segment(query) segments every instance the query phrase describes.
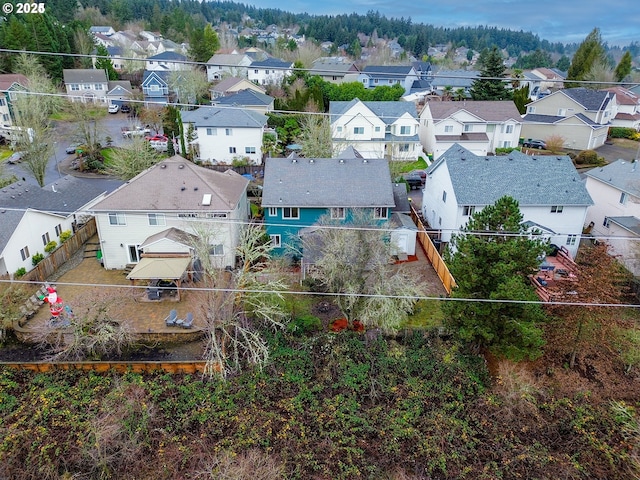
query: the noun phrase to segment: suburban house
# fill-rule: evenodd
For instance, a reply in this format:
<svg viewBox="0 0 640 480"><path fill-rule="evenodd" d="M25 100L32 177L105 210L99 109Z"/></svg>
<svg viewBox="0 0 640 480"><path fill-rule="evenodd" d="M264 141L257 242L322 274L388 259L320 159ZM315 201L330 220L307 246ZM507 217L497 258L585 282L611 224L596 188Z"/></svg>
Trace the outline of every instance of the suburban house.
<svg viewBox="0 0 640 480"><path fill-rule="evenodd" d="M131 100L133 95L133 89L129 80L121 80L119 81L109 81L108 83L107 100L109 104L116 104L121 105Z"/></svg>
<svg viewBox="0 0 640 480"><path fill-rule="evenodd" d="M479 156L458 145L454 145L429 166L423 195L422 214L432 228L440 230L442 242L449 242L452 235L460 231L473 213L493 204L500 198L507 195L517 200L524 220L554 244L565 247L575 258L585 222L587 209L593 202L569 156L528 156L516 150L505 156Z"/></svg>
<svg viewBox="0 0 640 480"><path fill-rule="evenodd" d="M63 79L67 94L72 101L79 101L85 103L106 103L107 99L108 83L106 72L104 70L92 69L63 69Z"/></svg>
<svg viewBox="0 0 640 480"><path fill-rule="evenodd" d="M527 113L523 116L522 137L526 138L545 139L553 135L562 137L566 148L579 150L590 149L595 149L603 145L607 137L608 130L617 110L616 94L608 91L599 91L581 87L561 90L527 104Z"/></svg>
<svg viewBox="0 0 640 480"><path fill-rule="evenodd" d="M247 78L249 65L253 62L252 58L245 54L237 53L233 53L229 54L214 54L206 63L207 78L209 82L221 80L226 77L240 77Z"/></svg>
<svg viewBox="0 0 640 480"><path fill-rule="evenodd" d="M200 108L182 113L182 120L185 125L185 141L189 144L187 148L192 149L199 160L209 163L225 163L230 164L236 159L247 158L251 164L260 164L262 157L261 147L264 129L267 123L267 117L261 113L248 109L224 107L200 107ZM193 125L194 138L189 138L189 128L188 124Z"/></svg>
<svg viewBox="0 0 640 480"><path fill-rule="evenodd" d="M125 67L124 52L123 47L117 45L115 46L105 46L108 53L108 57L112 64L115 70L121 72ZM97 57L97 50L93 50L91 59L93 68L96 69L96 61L100 58L105 58L103 57Z"/></svg>
<svg viewBox="0 0 640 480"><path fill-rule="evenodd" d="M170 72L166 71L152 71L144 70L141 86L143 92L145 105L152 104L159 104L163 105L169 103L169 90L168 81Z"/></svg>
<svg viewBox="0 0 640 480"><path fill-rule="evenodd" d="M274 105L275 99L272 97L263 93L257 92L252 89L249 89L217 98L211 102L213 106L244 108L264 113L270 112L274 110Z"/></svg>
<svg viewBox="0 0 640 480"><path fill-rule="evenodd" d="M359 70L355 64L344 57L321 57L313 62L311 69L309 71L309 75L314 76L319 76L323 80L328 82L337 84L341 83L358 81Z"/></svg>
<svg viewBox="0 0 640 480"><path fill-rule="evenodd" d="M89 33L93 35L95 34L99 34L104 35L108 37L113 35L117 32L110 26L91 26L89 29Z"/></svg>
<svg viewBox="0 0 640 480"><path fill-rule="evenodd" d="M271 57L264 60L257 60L252 62L248 69L248 79L253 82L259 85L277 85L281 84L285 77L291 75L293 66L293 63Z"/></svg>
<svg viewBox="0 0 640 480"><path fill-rule="evenodd" d="M389 220L394 206L394 198L388 162L383 159L372 159L360 158L350 154L349 158L341 156L337 158L317 159L292 157L288 158L267 158L265 164L262 204L267 232L276 248L276 254L300 257L300 248L299 235L301 230L311 227L317 223L319 218L325 215L348 223L351 211L355 209L366 209L376 221L384 222Z"/></svg>
<svg viewBox="0 0 640 480"><path fill-rule="evenodd" d="M477 155L486 155L490 153L494 153L496 148L518 147L522 123L520 114L513 101L487 101L439 102L426 102L420 114L420 122L419 135L424 150L432 154L436 160L453 145L458 144Z"/></svg>
<svg viewBox="0 0 640 480"><path fill-rule="evenodd" d="M235 77L229 77L222 80L210 88L211 98L213 101L217 98L239 92L245 90L252 90L259 93L265 94L266 90L262 87L257 85L245 78Z"/></svg>
<svg viewBox="0 0 640 480"><path fill-rule="evenodd" d="M617 113L616 111L611 126L632 128L640 132L640 94L637 94L630 90L621 86L617 86L604 89L607 91L614 93L616 97Z"/></svg>
<svg viewBox="0 0 640 480"><path fill-rule="evenodd" d="M419 80L418 74L412 66L392 66L370 65L363 68L359 75L359 80L368 90L380 86L392 86L396 84L402 85L406 94L409 93L415 81Z"/></svg>
<svg viewBox="0 0 640 480"><path fill-rule="evenodd" d="M60 234L64 231L74 231L77 225L84 222L87 217L86 210L91 203L101 198L105 192L93 183L70 176L65 176L59 180L42 188L36 185L18 182L0 189L0 275L13 274L20 268L30 271L34 267L32 260L35 254L45 254L44 247L53 240L60 244Z"/></svg>
<svg viewBox="0 0 640 480"><path fill-rule="evenodd" d="M166 71L187 70L191 69L191 65L188 63L188 59L185 55L172 51L164 51L155 55L146 58L145 71Z"/></svg>
<svg viewBox="0 0 640 480"><path fill-rule="evenodd" d="M340 101L330 102L329 112L331 120L332 138L335 152L341 152L350 146L354 148L367 158L385 158L389 160L401 160L416 159L423 153L418 134L419 122L417 116L415 105L409 102L377 101L363 102L356 98L351 101Z"/></svg>
<svg viewBox="0 0 640 480"><path fill-rule="evenodd" d="M8 132L2 131L2 127L12 127L15 122L14 115L12 109L12 101L15 95L15 92L26 91L28 84L28 78L21 74L0 74L0 135L7 137Z"/></svg>
<svg viewBox="0 0 640 480"><path fill-rule="evenodd" d="M145 254L160 253L152 247L159 241L175 244L170 253L176 253L178 267L186 269L190 263L183 259L185 253L193 251L194 245L175 246L176 241L175 229L204 239L208 247L210 259L216 267L222 268L235 266L235 250L238 244L241 229L249 215L246 191L249 180L230 170L219 172L204 168L176 155L154 165L115 190L93 206L102 252L103 265L107 269L123 269L128 265L137 265L145 258ZM168 260L169 255L160 256L148 255L154 259L144 261L151 268L162 269L162 262Z"/></svg>
<svg viewBox="0 0 640 480"><path fill-rule="evenodd" d="M623 264L636 276L640 275L640 169L637 161L618 160L603 167L594 168L586 173L586 188L593 199L594 203L588 210L586 220L591 234L596 238L601 238L610 245L612 254L618 257Z"/></svg>
<svg viewBox="0 0 640 480"><path fill-rule="evenodd" d="M536 100L548 95L555 91L564 88L564 81L566 78L566 73L560 71L560 70L541 67L523 73L523 80L520 81L520 86L529 85L529 95L531 100Z"/></svg>
<svg viewBox="0 0 640 480"><path fill-rule="evenodd" d="M431 87L434 94L440 97L447 97L451 98L457 91L462 90L464 98L471 98L471 88L475 80L479 77L481 72L469 70L438 70L433 76L431 83Z"/></svg>

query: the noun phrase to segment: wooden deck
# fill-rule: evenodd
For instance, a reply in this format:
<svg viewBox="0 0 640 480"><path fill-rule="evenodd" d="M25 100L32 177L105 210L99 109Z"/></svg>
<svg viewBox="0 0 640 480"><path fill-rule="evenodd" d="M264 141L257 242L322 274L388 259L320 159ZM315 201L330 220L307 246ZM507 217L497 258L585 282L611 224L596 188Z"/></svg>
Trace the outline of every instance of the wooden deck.
<svg viewBox="0 0 640 480"><path fill-rule="evenodd" d="M577 265L566 250L562 247L557 253L546 257L538 272L530 277L532 283L536 289L537 295L545 302L560 301L572 295L575 290L575 285L579 280L579 270Z"/></svg>

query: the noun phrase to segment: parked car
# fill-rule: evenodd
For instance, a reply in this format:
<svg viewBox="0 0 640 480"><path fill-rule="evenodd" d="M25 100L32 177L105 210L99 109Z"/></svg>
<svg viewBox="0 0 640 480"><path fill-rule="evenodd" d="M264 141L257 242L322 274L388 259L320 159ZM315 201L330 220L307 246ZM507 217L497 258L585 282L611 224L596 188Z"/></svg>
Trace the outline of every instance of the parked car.
<svg viewBox="0 0 640 480"><path fill-rule="evenodd" d="M117 104L110 104L108 108L108 112L111 114L116 114L120 110L120 106Z"/></svg>
<svg viewBox="0 0 640 480"><path fill-rule="evenodd" d="M411 174L415 174L419 175L423 182L423 184L426 180L427 175L426 170L414 170L409 173Z"/></svg>
<svg viewBox="0 0 640 480"><path fill-rule="evenodd" d="M127 104L122 104L120 108L120 111L123 113L130 113L131 111L131 107Z"/></svg>
<svg viewBox="0 0 640 480"><path fill-rule="evenodd" d="M421 188L423 185L423 181L420 175L416 173L409 173L404 176L404 179L407 184L410 188L412 190Z"/></svg>
<svg viewBox="0 0 640 480"><path fill-rule="evenodd" d="M80 146L82 144L78 143L73 143L69 145L68 145L65 150L66 154L75 154L77 150Z"/></svg>
<svg viewBox="0 0 640 480"><path fill-rule="evenodd" d="M26 152L20 151L16 152L15 152L7 159L7 163L12 164L20 163L22 160Z"/></svg>
<svg viewBox="0 0 640 480"><path fill-rule="evenodd" d="M546 143L542 140L532 139L528 139L523 142L523 147L528 148L542 149L546 149Z"/></svg>

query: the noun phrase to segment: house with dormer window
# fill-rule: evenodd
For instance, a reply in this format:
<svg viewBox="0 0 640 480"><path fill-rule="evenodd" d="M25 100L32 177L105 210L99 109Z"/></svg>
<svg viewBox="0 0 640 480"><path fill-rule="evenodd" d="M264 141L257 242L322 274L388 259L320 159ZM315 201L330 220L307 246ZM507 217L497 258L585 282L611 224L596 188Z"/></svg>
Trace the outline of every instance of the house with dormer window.
<svg viewBox="0 0 640 480"><path fill-rule="evenodd" d="M404 160L415 159L423 153L418 134L419 125L415 105L411 102L376 101L362 102L358 98L348 102L344 101L330 102L329 110L331 121L333 147L335 152L342 152L348 147L353 147L365 157L370 158L385 158L391 160Z"/></svg>
<svg viewBox="0 0 640 480"><path fill-rule="evenodd" d="M526 138L545 139L554 135L562 137L566 148L578 150L595 149L603 145L607 137L608 129L611 125L617 111L616 95L612 92L601 91L581 87L560 90L527 104L527 113L523 116L522 137Z"/></svg>

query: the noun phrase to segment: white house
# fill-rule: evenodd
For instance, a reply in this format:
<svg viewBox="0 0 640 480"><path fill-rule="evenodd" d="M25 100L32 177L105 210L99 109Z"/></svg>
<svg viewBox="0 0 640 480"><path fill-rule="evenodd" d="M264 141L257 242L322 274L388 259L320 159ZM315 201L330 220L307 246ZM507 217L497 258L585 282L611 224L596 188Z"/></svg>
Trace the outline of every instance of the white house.
<svg viewBox="0 0 640 480"><path fill-rule="evenodd" d="M585 222L587 208L593 203L569 156L528 156L516 150L505 156L478 156L458 145L454 145L429 166L423 194L422 213L431 227L441 231L441 241L446 242L465 225L473 213L493 204L500 198L506 195L518 200L523 219L548 238L552 244L565 247L575 257Z"/></svg>
<svg viewBox="0 0 640 480"><path fill-rule="evenodd" d="M419 80L418 75L412 65L404 66L394 66L370 65L363 68L359 75L359 80L368 90L380 86L391 86L398 84L404 88L405 94L409 93L415 81Z"/></svg>
<svg viewBox="0 0 640 480"><path fill-rule="evenodd" d="M64 231L71 230L86 217L86 210L92 202L102 197L105 192L92 183L71 176L67 176L43 188L22 182L15 183L0 189L0 275L15 273L18 269L23 268L27 271L33 269L32 257L38 253L45 254L44 248L51 240L60 243L60 234Z"/></svg>
<svg viewBox="0 0 640 480"><path fill-rule="evenodd" d="M3 132L1 127L10 127L14 125L14 120L11 105L12 101L15 96L15 92L26 91L28 84L28 78L21 74L0 74L0 135L5 136L6 138L8 132Z"/></svg>
<svg viewBox="0 0 640 480"><path fill-rule="evenodd" d="M251 63L248 68L248 79L253 82L259 85L277 85L281 84L285 77L291 75L293 66L293 63L271 57L264 60L258 60Z"/></svg>
<svg viewBox="0 0 640 480"><path fill-rule="evenodd" d="M202 161L212 163L226 163L231 164L234 159L248 158L251 164L260 164L262 156L261 148L264 128L267 123L267 117L261 113L247 109L227 107L201 107L195 110L182 112L182 119L185 126L185 137L189 132L188 124L192 125L195 133L195 139L186 138L190 149L194 150L198 158Z"/></svg>
<svg viewBox="0 0 640 480"><path fill-rule="evenodd" d="M545 139L553 135L562 137L566 148L581 150L586 149L595 149L603 145L607 137L608 128L611 124L617 110L616 95L611 92L594 90L580 87L560 90L528 104L526 113L523 117L522 136L526 138Z"/></svg>
<svg viewBox="0 0 640 480"><path fill-rule="evenodd" d="M639 95L628 89L621 86L617 86L604 89L607 91L614 93L616 97L616 105L617 109L614 113L614 117L612 121L612 126L632 128L640 132L640 95Z"/></svg>
<svg viewBox="0 0 640 480"><path fill-rule="evenodd" d="M176 52L170 51L166 51L146 58L145 67L145 71L166 71L189 70L193 67L188 63L188 59L186 56Z"/></svg>
<svg viewBox="0 0 640 480"><path fill-rule="evenodd" d="M108 80L105 70L93 69L63 69L63 79L67 94L72 101L79 101L85 103L107 103Z"/></svg>
<svg viewBox="0 0 640 480"><path fill-rule="evenodd" d="M240 230L248 219L249 212L246 192L248 180L231 170L219 172L204 168L176 155L161 162L144 171L108 195L93 207L102 250L104 268L110 269L124 269L127 264L138 264L144 257L143 253L167 253L166 242L176 236L167 230L174 229L197 236L206 234L210 258L215 265L221 268L235 266L235 251L239 240ZM193 246L183 241L181 246L172 248L170 253L183 254L192 250ZM163 258L159 257L152 262L157 264L149 267L161 269Z"/></svg>
<svg viewBox="0 0 640 480"><path fill-rule="evenodd" d="M244 54L232 53L230 54L215 54L208 60L206 65L207 73L207 78L209 82L218 81L226 77L236 77L247 78L249 65L253 62L252 58Z"/></svg>
<svg viewBox="0 0 640 480"><path fill-rule="evenodd" d="M512 101L488 101L438 102L426 102L420 114L420 123L419 134L422 145L427 152L432 153L435 160L455 144L459 144L476 155L485 155L489 153L494 153L496 148L517 147L521 131L521 115Z"/></svg>
<svg viewBox="0 0 640 480"><path fill-rule="evenodd" d="M638 165L639 161L631 162L623 160L618 160L603 167L598 167L587 172L586 187L595 203L587 210L587 221L594 237L604 239L611 247L611 253L619 257L620 261L635 275L640 275L640 169Z"/></svg>
<svg viewBox="0 0 640 480"><path fill-rule="evenodd" d="M350 101L340 101L330 102L329 110L331 121L332 136L334 152L339 153L343 151L348 147L354 147L364 158L386 158L392 160L403 160L416 159L423 153L418 134L419 124L415 104L408 102L379 101L363 102L358 99Z"/></svg>

